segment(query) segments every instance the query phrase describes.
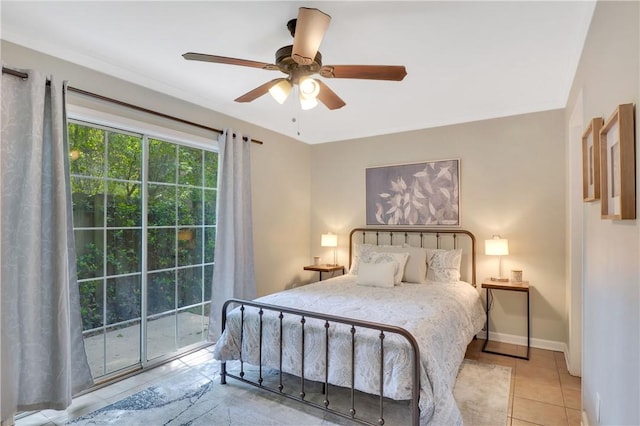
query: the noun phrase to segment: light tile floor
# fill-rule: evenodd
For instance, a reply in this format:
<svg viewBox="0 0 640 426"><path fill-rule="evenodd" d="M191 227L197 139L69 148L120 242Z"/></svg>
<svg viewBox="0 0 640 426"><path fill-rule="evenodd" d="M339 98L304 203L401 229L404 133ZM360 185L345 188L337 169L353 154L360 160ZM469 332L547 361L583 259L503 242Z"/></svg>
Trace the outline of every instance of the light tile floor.
<svg viewBox="0 0 640 426"><path fill-rule="evenodd" d="M472 342L467 349L466 358L488 363L508 366L512 368L512 379L510 396L508 426L552 425L579 426L581 409L581 379L570 375L567 370L564 355L559 352L531 348L530 361L485 353L481 351L484 340L478 339ZM65 411L44 410L22 418L15 422L17 426L54 425L62 425L69 421L112 403L153 385L155 381L163 380L172 375L178 374L212 359L212 347L208 347L168 363L73 399L72 405ZM492 342L490 348L498 351L525 354L526 347Z"/></svg>
<svg viewBox="0 0 640 426"><path fill-rule="evenodd" d="M513 426L550 425L579 426L581 422L581 378L570 375L567 369L564 354L560 352L531 348L529 360L525 360L485 353L481 351L484 340L478 339L472 342L467 349L466 358L494 364L505 365L512 368L512 378L509 408L509 424ZM490 342L488 349L521 355L526 355L526 347L507 344Z"/></svg>

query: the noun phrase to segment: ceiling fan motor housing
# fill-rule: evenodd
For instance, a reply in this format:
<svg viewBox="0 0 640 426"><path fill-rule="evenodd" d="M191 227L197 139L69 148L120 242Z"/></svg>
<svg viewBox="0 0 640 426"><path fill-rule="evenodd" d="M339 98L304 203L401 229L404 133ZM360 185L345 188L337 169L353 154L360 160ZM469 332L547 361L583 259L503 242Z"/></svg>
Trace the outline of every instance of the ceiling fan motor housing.
<svg viewBox="0 0 640 426"><path fill-rule="evenodd" d="M289 75L292 82L297 84L300 77L318 73L322 65L322 55L318 50L313 62L307 65L302 65L298 63L293 59L292 54L293 45L288 45L277 50L275 57L277 67L284 73Z"/></svg>

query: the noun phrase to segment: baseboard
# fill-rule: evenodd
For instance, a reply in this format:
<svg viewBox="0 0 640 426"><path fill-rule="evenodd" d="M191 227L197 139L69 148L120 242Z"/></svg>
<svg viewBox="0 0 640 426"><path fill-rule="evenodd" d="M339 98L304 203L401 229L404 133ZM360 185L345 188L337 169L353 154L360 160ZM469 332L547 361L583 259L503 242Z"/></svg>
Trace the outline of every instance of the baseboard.
<svg viewBox="0 0 640 426"><path fill-rule="evenodd" d="M567 344L565 343L563 343L564 349L563 349L565 364L566 369L571 373L570 370L569 357L568 359L569 353L569 348Z"/></svg>
<svg viewBox="0 0 640 426"><path fill-rule="evenodd" d="M580 369L577 371L571 366L569 358L569 348L567 344L565 344L564 347L564 355L566 367L568 371L572 376L581 377L582 377L582 374Z"/></svg>
<svg viewBox="0 0 640 426"><path fill-rule="evenodd" d="M563 352L566 360L566 344L562 342L533 338L531 338L531 347L559 352ZM517 345L526 346L527 344L527 340L526 336L514 335L497 332L491 332L490 335L491 341L496 341L504 343L508 343ZM486 331L482 331L476 335L479 338L486 338Z"/></svg>

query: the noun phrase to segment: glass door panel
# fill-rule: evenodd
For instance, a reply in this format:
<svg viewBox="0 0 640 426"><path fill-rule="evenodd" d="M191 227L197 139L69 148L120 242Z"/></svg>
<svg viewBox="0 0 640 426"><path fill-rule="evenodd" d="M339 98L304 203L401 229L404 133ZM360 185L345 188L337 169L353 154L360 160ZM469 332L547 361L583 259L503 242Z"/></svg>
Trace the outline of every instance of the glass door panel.
<svg viewBox="0 0 640 426"><path fill-rule="evenodd" d="M149 361L165 355L175 353L177 349L176 342L176 312L170 312L165 314L157 316L149 316L147 319L147 357Z"/></svg>

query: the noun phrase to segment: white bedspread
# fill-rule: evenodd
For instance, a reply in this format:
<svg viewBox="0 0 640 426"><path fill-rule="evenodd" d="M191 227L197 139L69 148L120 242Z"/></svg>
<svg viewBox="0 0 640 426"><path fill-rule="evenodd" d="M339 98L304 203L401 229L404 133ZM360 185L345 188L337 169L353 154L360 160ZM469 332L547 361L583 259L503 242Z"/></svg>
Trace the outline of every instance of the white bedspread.
<svg viewBox="0 0 640 426"><path fill-rule="evenodd" d="M410 332L419 344L421 360L421 383L420 398L421 424L444 425L462 424L462 420L453 396L453 388L467 345L484 324L485 316L477 290L467 283L448 283L404 284L391 288L364 287L356 285L354 276L346 275L255 299L260 302L276 305L398 326ZM399 400L411 399L411 352L404 338L387 334L384 340L384 361L385 367L384 396ZM359 328L356 332L356 389L373 394L379 394L380 343L379 332ZM348 325L332 324L329 329L330 334L329 383L349 387L351 383L351 336ZM308 318L305 323L305 379L324 381L325 348L324 322ZM300 376L301 329L299 320L285 315L283 337L286 349L283 355L283 371ZM215 345L214 357L222 362L240 359L240 316L237 308L229 317L226 330ZM262 362L265 367L279 368L279 324L277 313L266 312L263 316L264 330L262 350ZM243 361L258 365L258 315L251 314L252 308L247 307L245 313L245 327L243 341Z"/></svg>

